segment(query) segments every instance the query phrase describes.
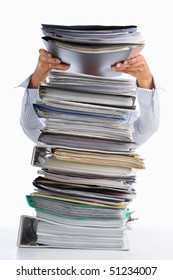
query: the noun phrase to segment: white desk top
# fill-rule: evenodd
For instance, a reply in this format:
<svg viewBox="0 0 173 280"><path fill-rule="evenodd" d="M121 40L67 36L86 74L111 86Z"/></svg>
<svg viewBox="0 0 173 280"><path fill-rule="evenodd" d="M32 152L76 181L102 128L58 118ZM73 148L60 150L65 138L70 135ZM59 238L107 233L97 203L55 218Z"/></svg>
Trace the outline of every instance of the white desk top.
<svg viewBox="0 0 173 280"><path fill-rule="evenodd" d="M17 239L17 235L18 229L8 229L0 228L0 260L80 260L145 260L173 260L173 229L143 229L139 228L128 231L128 237L130 245L130 251L114 251L92 250L72 250L40 248L17 248L16 243Z"/></svg>

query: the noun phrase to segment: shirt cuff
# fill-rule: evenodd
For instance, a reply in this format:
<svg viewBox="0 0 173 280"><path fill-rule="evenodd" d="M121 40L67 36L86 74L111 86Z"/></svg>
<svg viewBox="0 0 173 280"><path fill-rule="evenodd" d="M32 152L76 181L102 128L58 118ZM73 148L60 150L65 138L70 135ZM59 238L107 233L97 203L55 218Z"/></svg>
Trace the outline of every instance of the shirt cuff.
<svg viewBox="0 0 173 280"><path fill-rule="evenodd" d="M150 90L152 89L149 89L137 88L137 97L139 104L144 105L142 106L146 105L151 104L152 101L155 94L157 94L156 91L156 89Z"/></svg>

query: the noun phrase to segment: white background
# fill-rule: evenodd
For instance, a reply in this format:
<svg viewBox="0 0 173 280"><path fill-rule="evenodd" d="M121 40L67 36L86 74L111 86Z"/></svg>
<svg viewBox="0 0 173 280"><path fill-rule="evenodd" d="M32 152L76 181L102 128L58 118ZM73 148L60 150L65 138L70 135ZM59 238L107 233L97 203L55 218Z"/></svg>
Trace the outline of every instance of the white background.
<svg viewBox="0 0 173 280"><path fill-rule="evenodd" d="M139 217L138 221L134 222L134 227L160 227L164 228L173 227L172 208L173 185L172 178L172 165L173 155L172 142L172 110L173 99L172 84L172 70L173 66L172 55L172 29L173 23L172 16L171 1L140 1L134 0L118 1L114 0L98 1L91 0L83 1L52 0L46 1L23 1L18 0L12 1L6 0L1 8L0 14L1 26L1 50L0 54L1 78L1 104L0 109L1 119L1 171L0 175L1 197L0 203L1 227L18 227L19 219L21 214L35 215L35 211L27 205L25 195L33 191L32 181L37 177L37 168L30 166L32 151L34 144L24 134L19 122L23 89L15 87L34 71L37 61L39 48L44 46L41 40L41 23L70 25L75 24L126 25L131 24L137 25L146 40L146 45L143 52L155 77L164 90L160 93L161 121L159 131L142 147L137 151L145 158L146 170L137 173L137 183L135 187L137 191L137 196L132 206L136 212L135 216Z"/></svg>

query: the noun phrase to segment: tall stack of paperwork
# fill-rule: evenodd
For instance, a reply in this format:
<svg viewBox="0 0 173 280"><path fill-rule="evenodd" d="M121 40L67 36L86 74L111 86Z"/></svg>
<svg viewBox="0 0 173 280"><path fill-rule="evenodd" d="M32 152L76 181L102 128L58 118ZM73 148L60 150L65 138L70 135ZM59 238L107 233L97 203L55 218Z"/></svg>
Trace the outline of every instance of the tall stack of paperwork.
<svg viewBox="0 0 173 280"><path fill-rule="evenodd" d="M136 181L136 172L144 167L143 159L135 152L135 144L133 140L133 124L129 121L136 108L136 87L134 79L115 76L115 72L111 70L111 64L124 60L140 51L144 44L136 26L70 26L42 25L44 35L43 40L48 50L55 56L60 57L62 61L71 65L70 70L65 72L54 70L50 71L48 80L39 87L39 98L33 102L34 110L43 125L38 141L40 145L33 148L32 165L38 168L38 176L33 180L34 191L26 196L29 206L35 209L36 217L30 217L26 215L21 216L18 238L19 247L26 246L30 247L34 246L77 249L128 250L128 225L132 219L129 207L135 196L136 192L134 185Z"/></svg>

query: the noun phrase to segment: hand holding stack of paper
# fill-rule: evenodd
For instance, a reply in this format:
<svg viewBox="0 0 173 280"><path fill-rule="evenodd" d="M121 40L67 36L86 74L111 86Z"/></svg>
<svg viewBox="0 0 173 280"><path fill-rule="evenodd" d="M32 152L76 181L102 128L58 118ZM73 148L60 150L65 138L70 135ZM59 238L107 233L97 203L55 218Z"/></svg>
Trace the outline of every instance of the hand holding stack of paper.
<svg viewBox="0 0 173 280"><path fill-rule="evenodd" d="M42 31L45 36L41 38L46 47L53 56L58 57L65 63L70 64L70 68L68 71L72 73L81 73L99 76L110 76L121 75L111 70L111 65L118 62L121 62L127 59L136 56L141 51L144 46L144 41L140 32L137 31L137 26L132 25L126 26L103 26L99 25L69 26L52 25L48 24L42 24Z"/></svg>
<svg viewBox="0 0 173 280"><path fill-rule="evenodd" d="M120 250L129 250L127 232L131 219L130 205L136 194L134 186L136 182L136 172L145 168L143 159L135 151L136 144L133 140L133 124L130 120L132 115L136 112L136 87L134 79L121 77L102 77L111 76L116 73L111 70L111 65L139 52L144 43L136 26L103 26L65 26L43 25L42 30L45 35L44 42L48 50L55 56L59 57L65 62L71 64L70 71L65 72L56 70L49 71L48 80L39 87L39 94L33 105L35 111L43 126L39 138L40 146L34 146L31 164L38 168L38 177L33 180L34 191L26 197L29 206L35 209L36 217L30 217L26 215L22 215L19 229L18 242L19 247L30 247L34 246L60 248Z"/></svg>

